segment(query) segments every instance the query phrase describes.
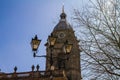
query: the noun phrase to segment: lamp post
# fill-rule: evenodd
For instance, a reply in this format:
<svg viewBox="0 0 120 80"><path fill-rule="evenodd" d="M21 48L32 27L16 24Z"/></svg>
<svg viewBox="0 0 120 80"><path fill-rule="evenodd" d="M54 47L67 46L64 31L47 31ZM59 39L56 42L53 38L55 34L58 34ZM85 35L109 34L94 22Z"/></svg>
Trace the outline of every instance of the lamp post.
<svg viewBox="0 0 120 80"><path fill-rule="evenodd" d="M52 33L48 38L48 43L50 50L50 56L43 55L41 56L36 55L38 48L40 44L41 40L39 40L36 34L34 38L32 38L31 43L31 45L33 53L33 57L45 57L50 58L50 71L51 69L50 76L51 74L50 78L54 77L52 76L52 72L54 69L53 62L53 58L59 58L57 57L53 57L53 52L54 46L56 42L57 38L55 37L53 37ZM68 55L68 53L69 55L72 49L72 44L69 44L67 40L64 44L64 48L63 46L64 50L64 52ZM68 60L68 56L67 56L67 60ZM51 78L51 80L52 80L52 79Z"/></svg>

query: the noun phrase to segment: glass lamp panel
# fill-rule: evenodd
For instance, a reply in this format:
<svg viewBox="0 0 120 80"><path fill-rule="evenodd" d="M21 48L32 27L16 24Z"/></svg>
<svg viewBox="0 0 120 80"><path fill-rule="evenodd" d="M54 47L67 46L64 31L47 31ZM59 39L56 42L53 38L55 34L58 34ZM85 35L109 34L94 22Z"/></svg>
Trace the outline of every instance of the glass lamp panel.
<svg viewBox="0 0 120 80"><path fill-rule="evenodd" d="M49 37L49 44L50 46L54 46L55 42L56 42L56 38L53 37Z"/></svg>
<svg viewBox="0 0 120 80"><path fill-rule="evenodd" d="M32 44L32 49L33 51L37 51L38 48L41 41L42 40L32 39L31 46Z"/></svg>
<svg viewBox="0 0 120 80"><path fill-rule="evenodd" d="M67 54L71 52L72 48L72 44L67 44L65 47L65 51Z"/></svg>
<svg viewBox="0 0 120 80"><path fill-rule="evenodd" d="M38 45L33 45L33 51L36 51L38 49Z"/></svg>

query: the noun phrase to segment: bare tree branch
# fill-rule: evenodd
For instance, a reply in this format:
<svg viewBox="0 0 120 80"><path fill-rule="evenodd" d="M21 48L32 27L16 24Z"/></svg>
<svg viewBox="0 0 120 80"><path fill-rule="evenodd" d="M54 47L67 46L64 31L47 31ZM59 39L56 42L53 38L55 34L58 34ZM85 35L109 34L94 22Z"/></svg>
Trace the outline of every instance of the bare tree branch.
<svg viewBox="0 0 120 80"><path fill-rule="evenodd" d="M79 34L80 38L81 49L82 49L84 53L81 55L86 54L87 56L85 60L85 58L83 59L82 60L84 64L85 65L83 70L85 70L85 68L92 71L88 72L92 74L94 73L94 76L90 79L97 80L103 79L110 80L118 80L120 76L120 1L118 0L95 0L95 2L94 2L91 0L89 0L91 4L88 6L91 6L82 10L84 11L79 11L78 9L74 9L74 18L73 18L79 26L79 27L76 28L80 28L79 32L76 34Z"/></svg>

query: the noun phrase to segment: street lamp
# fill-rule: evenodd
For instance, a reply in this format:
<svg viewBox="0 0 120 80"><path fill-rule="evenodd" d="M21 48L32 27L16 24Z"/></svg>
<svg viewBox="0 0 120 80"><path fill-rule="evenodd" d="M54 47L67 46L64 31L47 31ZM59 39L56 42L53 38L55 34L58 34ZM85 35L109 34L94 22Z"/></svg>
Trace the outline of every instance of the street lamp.
<svg viewBox="0 0 120 80"><path fill-rule="evenodd" d="M69 44L67 40L66 41L64 44L66 44L64 46L64 50L66 54L70 54L71 50L72 50L73 44Z"/></svg>
<svg viewBox="0 0 120 80"><path fill-rule="evenodd" d="M51 36L48 37L48 43L50 47L54 47L55 44L57 39L55 36L54 38L52 33Z"/></svg>
<svg viewBox="0 0 120 80"><path fill-rule="evenodd" d="M37 36L36 34L34 38L32 38L31 42L32 52L33 50L35 54L36 53L40 44L41 40L39 40Z"/></svg>
<svg viewBox="0 0 120 80"><path fill-rule="evenodd" d="M33 55L35 57L45 57L50 58L50 71L51 69L50 75L52 76L52 72L54 69L53 62L53 58L60 58L58 57L54 57L53 54L54 45L55 45L57 38L52 36L54 35L52 33L48 38L48 44L50 51L50 56L44 55L40 56L36 55L38 48L40 44L41 40L38 39L37 34L33 39L32 37L31 43L32 51L34 52ZM73 45L68 43L68 42L67 40L64 44L64 48L63 46L65 53L66 55L67 53L67 59L66 60L68 60L68 54L70 54L72 49L72 47ZM62 59L64 60L66 59ZM51 78L52 78L53 77L51 77Z"/></svg>

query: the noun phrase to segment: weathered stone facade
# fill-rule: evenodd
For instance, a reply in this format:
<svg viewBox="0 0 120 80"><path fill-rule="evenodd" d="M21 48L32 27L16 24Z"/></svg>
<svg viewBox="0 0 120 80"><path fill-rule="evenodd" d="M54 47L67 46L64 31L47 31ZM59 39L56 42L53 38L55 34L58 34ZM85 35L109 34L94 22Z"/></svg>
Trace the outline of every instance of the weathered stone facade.
<svg viewBox="0 0 120 80"><path fill-rule="evenodd" d="M55 37L57 37L57 40L53 49L53 53L52 51L53 57L55 57L53 61L54 61L53 65L55 68L56 69L65 70L66 74L67 74L68 80L81 80L80 59L80 53L79 44L78 46L79 42L75 36L74 31L70 24L67 22L66 17L67 16L64 12L64 9L60 16L60 20L58 24L55 27L51 34ZM73 47L71 53L68 55L65 54L64 49L64 43L67 41L65 40L69 41L67 42L73 44ZM48 59L46 62L46 70L50 70L50 63ZM49 57L51 52L48 45L46 45L47 49L46 48L47 54ZM69 59L67 60L66 58L68 57Z"/></svg>

